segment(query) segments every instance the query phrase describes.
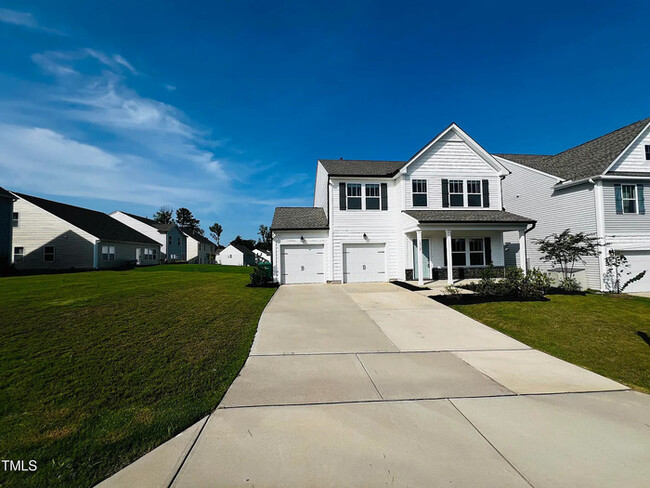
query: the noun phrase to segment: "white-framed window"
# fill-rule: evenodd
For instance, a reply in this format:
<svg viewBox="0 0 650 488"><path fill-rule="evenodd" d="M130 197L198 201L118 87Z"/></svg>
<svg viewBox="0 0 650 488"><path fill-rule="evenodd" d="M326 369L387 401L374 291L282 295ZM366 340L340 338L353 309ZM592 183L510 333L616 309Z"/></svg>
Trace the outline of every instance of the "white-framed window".
<svg viewBox="0 0 650 488"><path fill-rule="evenodd" d="M102 246L102 261L114 261L115 259L115 247L113 246Z"/></svg>
<svg viewBox="0 0 650 488"><path fill-rule="evenodd" d="M466 255L466 244L465 239L452 239L452 266L466 266L467 262Z"/></svg>
<svg viewBox="0 0 650 488"><path fill-rule="evenodd" d="M645 159L649 161L650 161L650 145L645 145Z"/></svg>
<svg viewBox="0 0 650 488"><path fill-rule="evenodd" d="M13 212L12 215L12 225L14 228L19 227L19 213L17 212Z"/></svg>
<svg viewBox="0 0 650 488"><path fill-rule="evenodd" d="M346 202L348 210L358 210L362 209L362 185L359 183L346 183L346 194L347 200Z"/></svg>
<svg viewBox="0 0 650 488"><path fill-rule="evenodd" d="M448 180L449 198L449 203L451 207L464 207L463 180Z"/></svg>
<svg viewBox="0 0 650 488"><path fill-rule="evenodd" d="M145 248L144 253L144 259L147 260L156 260L157 254L157 250L154 248Z"/></svg>
<svg viewBox="0 0 650 488"><path fill-rule="evenodd" d="M484 240L481 238L470 238L469 241L469 262L470 266L485 266L485 257Z"/></svg>
<svg viewBox="0 0 650 488"><path fill-rule="evenodd" d="M467 190L467 203L469 207L482 207L482 201L481 180L467 180L466 184Z"/></svg>
<svg viewBox="0 0 650 488"><path fill-rule="evenodd" d="M55 246L46 246L44 247L44 251L43 258L44 262L54 262L55 260Z"/></svg>
<svg viewBox="0 0 650 488"><path fill-rule="evenodd" d="M638 212L637 191L636 185L632 184L630 185L621 185L621 191L623 210L623 214L634 214Z"/></svg>
<svg viewBox="0 0 650 488"><path fill-rule="evenodd" d="M412 192L413 206L422 206L426 207L428 205L427 190L427 179L413 179L412 182Z"/></svg>
<svg viewBox="0 0 650 488"><path fill-rule="evenodd" d="M380 210L380 185L373 183L366 183L365 186L365 206L366 210Z"/></svg>
<svg viewBox="0 0 650 488"><path fill-rule="evenodd" d="M14 258L13 260L15 263L22 262L24 257L24 247L20 246L21 247L14 247Z"/></svg>

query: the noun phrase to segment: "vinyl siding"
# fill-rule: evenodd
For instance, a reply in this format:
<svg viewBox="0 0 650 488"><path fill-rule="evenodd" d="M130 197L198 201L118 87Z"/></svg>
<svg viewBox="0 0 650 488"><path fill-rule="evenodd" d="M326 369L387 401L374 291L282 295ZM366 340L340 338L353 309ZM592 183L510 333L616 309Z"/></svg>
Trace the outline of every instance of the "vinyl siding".
<svg viewBox="0 0 650 488"><path fill-rule="evenodd" d="M304 231L274 231L272 237L272 256L273 276L274 282L281 283L280 269L281 259L281 246L286 245L301 245L305 244L320 245L324 245L324 263L325 281L332 282L332 276L331 272L332 264L331 258L332 254L330 248L328 231L321 230L311 231L306 230Z"/></svg>
<svg viewBox="0 0 650 488"><path fill-rule="evenodd" d="M552 265L543 261L534 240L543 238L553 233L558 233L568 228L575 232L581 231L596 235L596 216L593 185L585 184L557 191L553 187L558 180L504 160L504 164L511 172L503 181L504 210L536 220L537 224L534 230L527 234L527 249L530 266L546 270L551 269ZM588 287L600 289L600 274L598 258L587 258L585 265L579 262L578 267L586 269ZM506 254L506 264L511 265L518 263L519 237L517 231L504 234L505 245L510 249Z"/></svg>
<svg viewBox="0 0 650 488"><path fill-rule="evenodd" d="M57 270L74 268L79 269L92 269L94 265L93 261L95 237L88 233L49 213L37 206L23 199L18 199L14 204L14 212L19 212L19 227L13 228L12 251L16 247L24 247L24 261L15 264L17 269ZM55 262L44 262L44 250L45 246L55 246Z"/></svg>
<svg viewBox="0 0 650 488"><path fill-rule="evenodd" d="M161 255L160 252L160 246L141 244L137 244L109 241L100 241L97 246L97 265L99 269L111 269L128 267L136 264L139 248L141 251L140 256L140 260L137 264L140 266L151 266L160 264ZM106 261L102 260L102 251L104 246L115 247L115 259L112 261ZM156 260L144 260L144 248L152 249L156 249Z"/></svg>
<svg viewBox="0 0 650 488"><path fill-rule="evenodd" d="M485 179L489 181L490 204L489 209L501 210L500 193L500 179L495 169L469 147L464 141L445 139L437 142L408 167L406 176L404 180L405 200L405 209L412 209L412 179L427 179L428 207L414 207L420 209L442 209L442 179L460 179L464 180ZM466 207L469 208L478 209L482 207ZM466 183L464 183L464 190L466 193ZM452 210L460 207L451 207Z"/></svg>
<svg viewBox="0 0 650 488"><path fill-rule="evenodd" d="M324 209L326 215L329 215L328 200L328 176L326 171L320 162L317 165L314 198L314 207L320 207Z"/></svg>
<svg viewBox="0 0 650 488"><path fill-rule="evenodd" d="M190 236L186 236L186 257L187 261L193 263L198 264L199 258L198 260L199 254L199 242Z"/></svg>
<svg viewBox="0 0 650 488"><path fill-rule="evenodd" d="M605 180L603 183L603 192L605 223L605 231L606 235L610 235L619 233L634 234L650 233L650 182L646 181L638 181L630 180L618 181ZM614 185L618 183L625 184L643 184L645 201L646 212L644 215L638 214L616 214L615 189Z"/></svg>
<svg viewBox="0 0 650 488"><path fill-rule="evenodd" d="M167 234L161 234L164 238L165 243L163 255L167 259L172 259L171 256L176 255L178 260L184 260L186 256L186 237L180 230L178 227L173 227ZM172 236L172 245L169 244L169 237ZM180 246L178 243L180 237Z"/></svg>
<svg viewBox="0 0 650 488"><path fill-rule="evenodd" d="M623 153L618 162L612 168L610 171L629 172L646 172L650 174L650 161L645 159L645 145L650 145L650 127L645 129L643 133L639 139Z"/></svg>

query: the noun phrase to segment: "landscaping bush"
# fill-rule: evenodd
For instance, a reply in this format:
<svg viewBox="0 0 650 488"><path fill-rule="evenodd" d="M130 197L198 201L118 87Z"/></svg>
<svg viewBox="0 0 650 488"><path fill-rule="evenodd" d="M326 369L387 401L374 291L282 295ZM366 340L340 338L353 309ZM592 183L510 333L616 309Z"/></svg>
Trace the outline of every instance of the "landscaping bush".
<svg viewBox="0 0 650 488"><path fill-rule="evenodd" d="M581 286L577 279L571 277L567 277L560 280L559 285L560 290L566 293L576 293L581 291Z"/></svg>
<svg viewBox="0 0 650 488"><path fill-rule="evenodd" d="M270 286L272 279L268 274L267 270L260 266L255 265L253 271L250 275L250 286Z"/></svg>
<svg viewBox="0 0 650 488"><path fill-rule="evenodd" d="M504 278L500 280L495 280L492 276L493 270L489 267L485 269L479 282L467 285L466 288L471 290L480 296L485 297L497 297L527 300L539 300L543 299L545 294L551 289L551 281L549 276L537 269L530 270L528 274L524 274L521 269L516 267L506 268Z"/></svg>

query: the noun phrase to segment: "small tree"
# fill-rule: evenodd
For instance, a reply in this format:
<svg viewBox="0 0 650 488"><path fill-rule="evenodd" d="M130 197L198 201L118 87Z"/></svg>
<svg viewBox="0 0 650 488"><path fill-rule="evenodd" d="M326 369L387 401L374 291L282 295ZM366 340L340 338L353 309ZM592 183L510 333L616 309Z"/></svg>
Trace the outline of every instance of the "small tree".
<svg viewBox="0 0 650 488"><path fill-rule="evenodd" d="M257 245L257 248L263 251L269 251L271 248L271 243L272 235L270 229L264 225L260 225L258 234L260 235L260 239Z"/></svg>
<svg viewBox="0 0 650 488"><path fill-rule="evenodd" d="M216 241L217 246L221 245L220 244L220 237L222 233L223 229L221 225L218 223L214 223L213 225L209 227L209 229L211 233L211 235Z"/></svg>
<svg viewBox="0 0 650 488"><path fill-rule="evenodd" d="M183 229L199 233L203 236L204 231L199 227L200 221L194 217L192 213L189 209L183 207L176 210L176 220L179 226Z"/></svg>
<svg viewBox="0 0 650 488"><path fill-rule="evenodd" d="M256 242L255 240L249 239L244 239L239 235L235 236L237 237L229 244L237 244L242 245L246 247L251 250L255 249Z"/></svg>
<svg viewBox="0 0 650 488"><path fill-rule="evenodd" d="M627 259L622 252L613 250L609 250L609 251L605 261L607 271L604 275L605 280L605 285L610 293L622 293L628 285L643 278L647 274L645 270L639 273L633 277L621 284L625 276L632 275L629 270L630 266Z"/></svg>
<svg viewBox="0 0 650 488"><path fill-rule="evenodd" d="M173 209L168 206L161 206L158 210L153 216L153 220L159 223L164 224L170 224L174 222L173 215Z"/></svg>
<svg viewBox="0 0 650 488"><path fill-rule="evenodd" d="M551 262L554 265L559 266L563 275L563 281L568 282L574 278L572 276L577 262L584 262L584 258L591 256L597 256L599 253L598 248L600 245L597 238L583 232L571 233L569 228L559 234L554 233L542 239L535 239L535 242L538 246L539 251L543 254L542 259L547 262Z"/></svg>

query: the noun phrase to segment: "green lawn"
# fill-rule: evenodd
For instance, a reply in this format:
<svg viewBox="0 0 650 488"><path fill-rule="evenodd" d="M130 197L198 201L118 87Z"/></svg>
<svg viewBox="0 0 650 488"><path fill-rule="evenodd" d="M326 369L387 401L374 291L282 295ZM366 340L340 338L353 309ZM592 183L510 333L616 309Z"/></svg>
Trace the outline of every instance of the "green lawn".
<svg viewBox="0 0 650 488"><path fill-rule="evenodd" d="M550 295L547 302L500 302L466 305L457 305L453 308L528 345L650 394L650 346L641 338L650 336L650 299L623 295L616 296L595 294L588 294L584 296Z"/></svg>
<svg viewBox="0 0 650 488"><path fill-rule="evenodd" d="M215 408L247 358L261 312L275 290L248 287L250 268L202 265L170 265L124 271L109 271L0 278L0 458L38 461L38 470L33 473L0 473L0 486L91 486L205 416Z"/></svg>

